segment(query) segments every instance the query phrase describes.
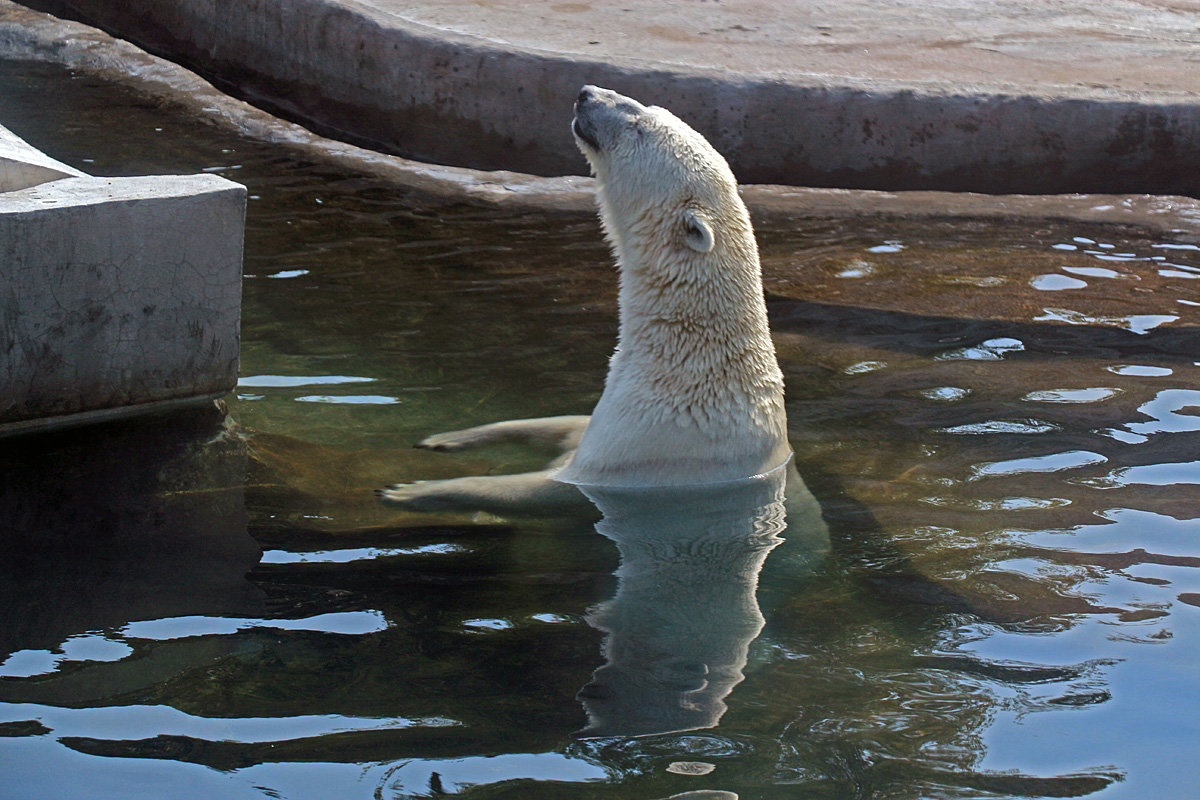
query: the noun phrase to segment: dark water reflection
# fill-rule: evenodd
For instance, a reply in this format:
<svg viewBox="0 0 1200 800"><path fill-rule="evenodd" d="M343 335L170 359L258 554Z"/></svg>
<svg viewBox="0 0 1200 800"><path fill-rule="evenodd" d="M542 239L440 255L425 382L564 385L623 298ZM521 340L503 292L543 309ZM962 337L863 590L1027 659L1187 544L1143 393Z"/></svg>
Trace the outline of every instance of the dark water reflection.
<svg viewBox="0 0 1200 800"><path fill-rule="evenodd" d="M742 680L750 646L765 624L757 603L758 575L769 553L788 538L788 570L795 588L816 569L828 546L828 533L816 501L789 463L766 475L744 481L695 487L645 489L584 487L585 494L603 513L596 531L616 543L620 556L616 596L592 609L586 621L606 634L602 649L606 660L579 694L590 720L582 735L590 737L633 736L687 731L717 726L726 709L725 697Z"/></svg>
<svg viewBox="0 0 1200 800"><path fill-rule="evenodd" d="M244 496L245 447L224 429L224 417L214 409L203 413L155 418L135 425L102 425L85 434L65 433L0 441L0 519L4 520L3 559L0 563L0 606L4 609L0 648L6 653L22 650L46 651L67 644L68 651L104 646L97 640L86 646L80 639L86 632L121 628L131 620L180 615L261 616L264 606L262 593L245 576L258 563L261 551L247 530Z"/></svg>
<svg viewBox="0 0 1200 800"><path fill-rule="evenodd" d="M591 217L501 218L471 209L417 212L398 191L175 118L146 101L47 69L0 67L0 121L64 161L100 174L215 170L249 185L243 382L227 416L183 416L1 443L0 797L273 797L658 798L706 788L753 798L1187 797L1193 788L1189 758L1199 743L1196 664L1200 651L1200 381L1197 374L1200 249L1125 231L950 222L916 226L877 220L760 226L771 312L788 385L795 463L814 499L788 503L780 532L775 491L755 486L743 515L712 499L595 497L606 518L582 520L398 513L376 505L371 489L399 480L535 470L547 456L509 446L457 456L410 449L425 434L503 419L587 412L598 396L614 330L613 273Z"/></svg>

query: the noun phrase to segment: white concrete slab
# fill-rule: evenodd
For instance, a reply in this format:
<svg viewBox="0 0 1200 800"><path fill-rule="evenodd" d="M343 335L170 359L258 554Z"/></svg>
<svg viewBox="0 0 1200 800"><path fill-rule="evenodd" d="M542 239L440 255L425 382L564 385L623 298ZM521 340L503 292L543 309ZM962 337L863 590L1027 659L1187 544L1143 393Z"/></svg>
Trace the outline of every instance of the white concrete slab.
<svg viewBox="0 0 1200 800"><path fill-rule="evenodd" d="M204 400L229 391L237 383L245 188L216 175L117 178L67 177L0 194L0 433L63 424L78 415L109 416L115 408L136 411L189 400Z"/></svg>

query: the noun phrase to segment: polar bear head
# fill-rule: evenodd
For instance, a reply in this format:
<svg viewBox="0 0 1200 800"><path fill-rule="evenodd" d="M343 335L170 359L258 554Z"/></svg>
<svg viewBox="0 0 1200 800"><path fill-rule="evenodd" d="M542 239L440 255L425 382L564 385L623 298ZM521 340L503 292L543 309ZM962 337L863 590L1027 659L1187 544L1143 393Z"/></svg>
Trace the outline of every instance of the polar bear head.
<svg viewBox="0 0 1200 800"><path fill-rule="evenodd" d="M697 278L712 267L723 265L752 265L756 273L759 265L750 221L737 189L737 183L725 159L697 132L665 108L643 104L612 91L585 85L577 98L572 129L578 145L595 172L602 222L623 270L656 265L691 269Z"/></svg>

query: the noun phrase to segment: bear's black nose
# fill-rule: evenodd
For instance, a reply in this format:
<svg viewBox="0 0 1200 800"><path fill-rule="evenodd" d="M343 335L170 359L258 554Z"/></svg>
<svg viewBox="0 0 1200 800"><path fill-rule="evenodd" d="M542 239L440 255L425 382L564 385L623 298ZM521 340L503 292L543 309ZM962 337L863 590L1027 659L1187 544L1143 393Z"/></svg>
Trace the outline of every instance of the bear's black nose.
<svg viewBox="0 0 1200 800"><path fill-rule="evenodd" d="M582 105L590 99L591 95L591 86L584 86L579 93L576 100L576 105Z"/></svg>

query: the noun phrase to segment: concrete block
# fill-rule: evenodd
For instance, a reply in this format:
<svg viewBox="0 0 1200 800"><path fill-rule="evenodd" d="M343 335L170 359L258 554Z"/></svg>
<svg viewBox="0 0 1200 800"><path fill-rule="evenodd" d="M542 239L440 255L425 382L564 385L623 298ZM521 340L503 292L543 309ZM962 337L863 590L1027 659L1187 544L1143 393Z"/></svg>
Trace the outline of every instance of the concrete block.
<svg viewBox="0 0 1200 800"><path fill-rule="evenodd" d="M72 176L0 193L0 434L143 412L215 398L235 387L238 368L245 188L215 175L96 178L72 172ZM37 180L36 169L12 171Z"/></svg>

